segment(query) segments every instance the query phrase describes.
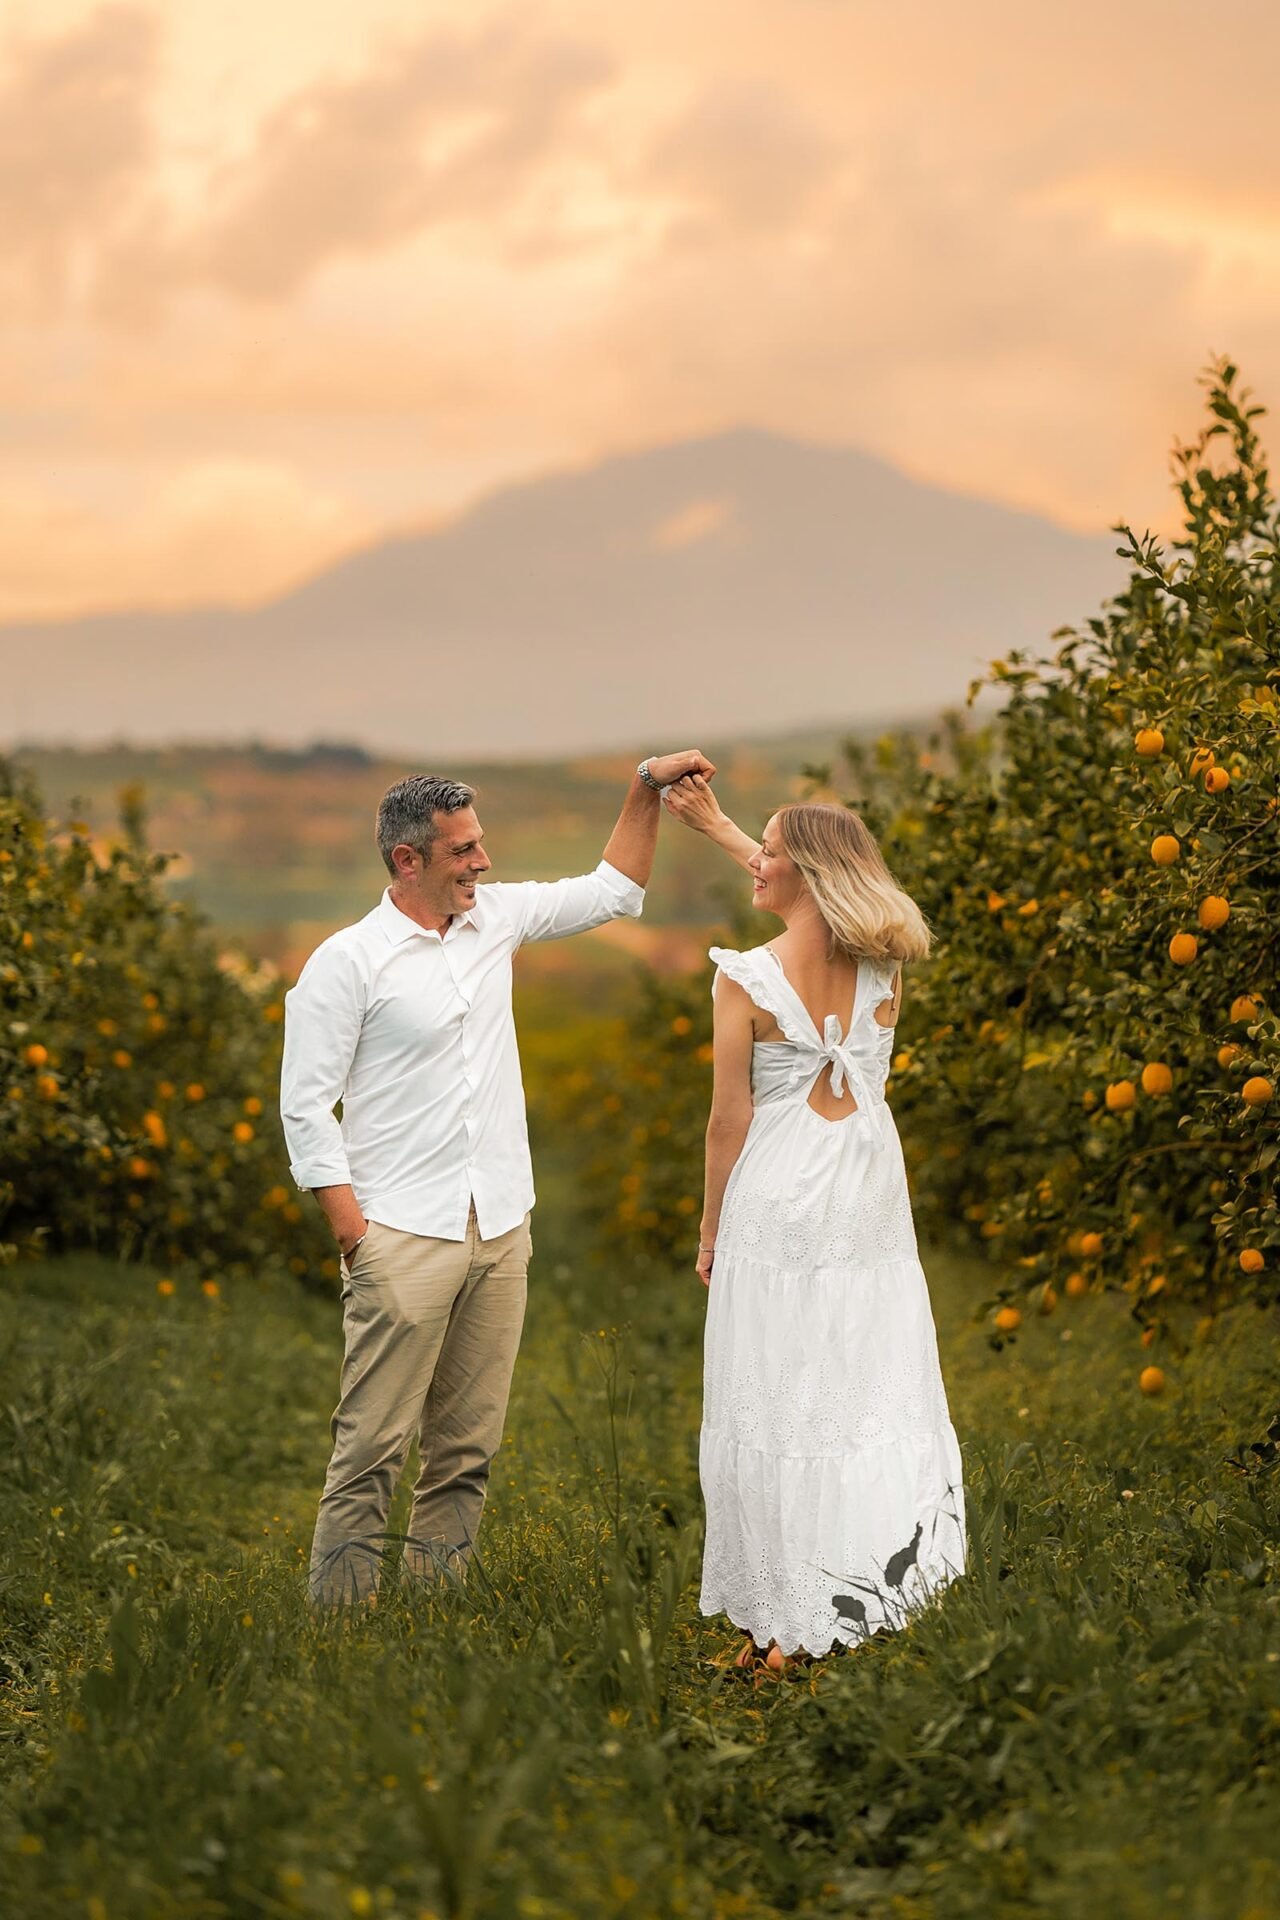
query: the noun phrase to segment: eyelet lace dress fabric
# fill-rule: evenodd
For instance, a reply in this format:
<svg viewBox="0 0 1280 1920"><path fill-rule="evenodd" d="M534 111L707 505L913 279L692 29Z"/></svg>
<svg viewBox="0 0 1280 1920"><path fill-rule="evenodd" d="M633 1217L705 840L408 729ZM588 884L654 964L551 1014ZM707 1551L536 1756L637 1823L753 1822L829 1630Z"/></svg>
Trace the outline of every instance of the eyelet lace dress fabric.
<svg viewBox="0 0 1280 1920"><path fill-rule="evenodd" d="M896 1627L966 1566L961 1455L944 1391L926 1279L919 1260L900 1140L884 1092L895 1033L873 1017L893 990L894 966L862 958L848 1034L829 1015L820 1034L772 951L710 949L712 960L776 1021L785 1039L755 1044L752 1062L753 1120L725 1192L708 1300L700 1461L707 1525L700 1607L705 1614L724 1613L758 1642L821 1655L837 1642L856 1643L882 1626ZM828 1072L833 1093L851 1096L849 1117L828 1121L808 1104L815 1082Z"/></svg>

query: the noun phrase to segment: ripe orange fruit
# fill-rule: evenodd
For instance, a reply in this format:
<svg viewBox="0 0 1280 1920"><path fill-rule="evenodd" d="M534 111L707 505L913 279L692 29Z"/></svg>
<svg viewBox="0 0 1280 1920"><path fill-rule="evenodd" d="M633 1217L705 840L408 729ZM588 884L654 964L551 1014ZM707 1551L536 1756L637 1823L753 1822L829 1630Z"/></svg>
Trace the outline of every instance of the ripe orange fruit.
<svg viewBox="0 0 1280 1920"><path fill-rule="evenodd" d="M1067 1278L1065 1285L1067 1296L1074 1299L1084 1297L1090 1291L1088 1280L1081 1272L1072 1272Z"/></svg>
<svg viewBox="0 0 1280 1920"><path fill-rule="evenodd" d="M254 1129L248 1121L239 1121L232 1127L233 1137L238 1143L246 1144L254 1139Z"/></svg>
<svg viewBox="0 0 1280 1920"><path fill-rule="evenodd" d="M1199 926L1208 931L1214 931L1225 925L1230 915L1230 904L1223 896L1207 896L1200 904L1198 911Z"/></svg>
<svg viewBox="0 0 1280 1920"><path fill-rule="evenodd" d="M1192 778L1200 777L1209 769L1213 767L1215 757L1212 749L1203 746L1196 749L1192 755L1189 765L1189 772Z"/></svg>
<svg viewBox="0 0 1280 1920"><path fill-rule="evenodd" d="M1022 1317L1019 1309L1014 1306L1004 1306L995 1315L995 1325L1000 1332L1013 1332L1020 1326Z"/></svg>
<svg viewBox="0 0 1280 1920"><path fill-rule="evenodd" d="M37 1092L42 1099L49 1101L56 1100L59 1096L60 1090L59 1085L55 1077L49 1074L42 1074L37 1077L35 1084Z"/></svg>
<svg viewBox="0 0 1280 1920"><path fill-rule="evenodd" d="M1249 1275L1262 1271L1265 1267L1265 1257L1261 1250L1253 1248L1246 1248L1239 1254L1239 1265L1242 1271Z"/></svg>
<svg viewBox="0 0 1280 1920"><path fill-rule="evenodd" d="M1058 1303L1058 1293L1051 1283L1046 1282L1041 1292L1037 1311L1042 1315L1049 1315L1054 1311Z"/></svg>
<svg viewBox="0 0 1280 1920"><path fill-rule="evenodd" d="M1169 955L1174 964L1181 966L1186 965L1194 960L1198 951L1198 942L1195 936L1181 931L1173 936L1169 944Z"/></svg>
<svg viewBox="0 0 1280 1920"><path fill-rule="evenodd" d="M1231 776L1227 769L1215 766L1207 769L1204 775L1204 784L1206 791L1212 795L1216 795L1226 790L1231 785Z"/></svg>
<svg viewBox="0 0 1280 1920"><path fill-rule="evenodd" d="M1146 758L1157 758L1163 751L1165 742L1163 734L1159 728L1147 727L1139 730L1135 737L1135 748L1139 756Z"/></svg>
<svg viewBox="0 0 1280 1920"><path fill-rule="evenodd" d="M1229 1017L1232 1022L1239 1022L1250 1024L1259 1017L1261 1006L1257 998L1249 993L1242 993L1235 998L1231 1004Z"/></svg>
<svg viewBox="0 0 1280 1920"><path fill-rule="evenodd" d="M1142 1393L1149 1396L1157 1395L1163 1391L1165 1384L1165 1377L1163 1372L1158 1366L1149 1366L1143 1369L1139 1377L1139 1386Z"/></svg>
<svg viewBox="0 0 1280 1920"><path fill-rule="evenodd" d="M189 1103L197 1103L205 1099L205 1087L199 1083L190 1083L185 1090L185 1096Z"/></svg>
<svg viewBox="0 0 1280 1920"><path fill-rule="evenodd" d="M1148 1327L1142 1332L1140 1343L1144 1349L1150 1348L1154 1343L1156 1336L1156 1329L1153 1327Z"/></svg>
<svg viewBox="0 0 1280 1920"><path fill-rule="evenodd" d="M1105 1105L1109 1111L1115 1112L1128 1110L1134 1106L1136 1096L1134 1084L1131 1080L1123 1079L1107 1086L1105 1094Z"/></svg>
<svg viewBox="0 0 1280 1920"><path fill-rule="evenodd" d="M999 913L1006 904L1005 897L993 890L988 892L987 899L987 908L990 913Z"/></svg>
<svg viewBox="0 0 1280 1920"><path fill-rule="evenodd" d="M1101 1254L1103 1247L1103 1237L1098 1231L1088 1231L1082 1235L1080 1243L1080 1250L1083 1256L1089 1258L1096 1257Z"/></svg>
<svg viewBox="0 0 1280 1920"><path fill-rule="evenodd" d="M1149 1296L1154 1296L1164 1291L1167 1285L1167 1277L1161 1274L1156 1274L1149 1282L1146 1291Z"/></svg>
<svg viewBox="0 0 1280 1920"><path fill-rule="evenodd" d="M27 1065L37 1068L45 1066L48 1062L49 1056L48 1049L40 1043L32 1043L25 1048L24 1059Z"/></svg>
<svg viewBox="0 0 1280 1920"><path fill-rule="evenodd" d="M1176 863L1180 856L1180 844L1176 836L1167 833L1156 836L1151 845L1151 858L1157 866L1167 867Z"/></svg>
<svg viewBox="0 0 1280 1920"><path fill-rule="evenodd" d="M1226 1069L1238 1058L1242 1055L1243 1049L1233 1043L1226 1043L1217 1051L1217 1062L1221 1068Z"/></svg>
<svg viewBox="0 0 1280 1920"><path fill-rule="evenodd" d="M1097 1095L1091 1088L1082 1095L1082 1105L1085 1111L1091 1112L1097 1107Z"/></svg>
<svg viewBox="0 0 1280 1920"><path fill-rule="evenodd" d="M1171 1069L1164 1062L1148 1062L1142 1070L1141 1081L1143 1091L1150 1096L1156 1097L1168 1094L1172 1090L1173 1080Z"/></svg>
<svg viewBox="0 0 1280 1920"><path fill-rule="evenodd" d="M1258 1075L1248 1079L1241 1090L1242 1099L1251 1107L1262 1106L1268 1103L1274 1095L1274 1089L1271 1082L1263 1076Z"/></svg>
<svg viewBox="0 0 1280 1920"><path fill-rule="evenodd" d="M167 1146L167 1130L163 1117L155 1111L147 1111L143 1117L143 1129L150 1143L158 1149Z"/></svg>

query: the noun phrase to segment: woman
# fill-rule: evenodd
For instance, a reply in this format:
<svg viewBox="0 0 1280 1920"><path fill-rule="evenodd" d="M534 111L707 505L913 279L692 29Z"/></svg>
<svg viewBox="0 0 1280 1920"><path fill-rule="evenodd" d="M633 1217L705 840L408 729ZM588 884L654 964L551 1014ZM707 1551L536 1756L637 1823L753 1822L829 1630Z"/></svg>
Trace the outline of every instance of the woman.
<svg viewBox="0 0 1280 1920"><path fill-rule="evenodd" d="M793 805L774 813L758 846L723 814L704 778L694 776L668 790L668 810L712 839L753 875L753 908L779 917L786 930L770 944L741 952L714 947L714 1083L697 1272L709 1288L700 1464L708 1520L701 1600L704 1614L724 1613L751 1638L736 1664L781 1670L789 1656L804 1660L903 1623L912 1609L965 1568L962 1463L941 1377L928 1291L917 1250L900 1141L883 1093L901 1001L901 963L925 957L931 939L918 907L897 887L864 823L844 806Z"/></svg>

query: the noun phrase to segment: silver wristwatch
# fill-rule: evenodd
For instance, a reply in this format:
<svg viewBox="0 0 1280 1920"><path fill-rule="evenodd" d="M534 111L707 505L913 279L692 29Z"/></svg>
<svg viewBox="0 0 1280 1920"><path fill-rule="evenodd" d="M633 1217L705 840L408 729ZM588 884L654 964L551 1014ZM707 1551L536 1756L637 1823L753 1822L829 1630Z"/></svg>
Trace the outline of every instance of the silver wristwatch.
<svg viewBox="0 0 1280 1920"><path fill-rule="evenodd" d="M645 759L638 765L637 772L641 780L652 790L660 794L663 790L662 785L651 775L649 760Z"/></svg>

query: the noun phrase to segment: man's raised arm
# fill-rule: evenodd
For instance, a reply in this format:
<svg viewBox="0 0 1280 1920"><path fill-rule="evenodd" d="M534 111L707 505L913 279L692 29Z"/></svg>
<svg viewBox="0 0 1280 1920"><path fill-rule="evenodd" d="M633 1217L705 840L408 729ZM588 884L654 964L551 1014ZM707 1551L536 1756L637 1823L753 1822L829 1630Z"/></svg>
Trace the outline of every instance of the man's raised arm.
<svg viewBox="0 0 1280 1920"><path fill-rule="evenodd" d="M600 863L593 873L548 883L526 882L500 888L510 898L516 918L516 944L569 936L619 917L637 917L643 908L643 891L651 874L661 812L659 791L695 770L710 780L716 768L699 750L691 749L645 761L650 780L634 775Z"/></svg>
<svg viewBox="0 0 1280 1920"><path fill-rule="evenodd" d="M649 776L647 781L639 770L634 775L617 822L604 851L603 860L642 887L647 886L652 870L659 823L661 789L672 785L687 774L697 773L710 781L716 770L714 765L696 748L656 757L642 763Z"/></svg>

